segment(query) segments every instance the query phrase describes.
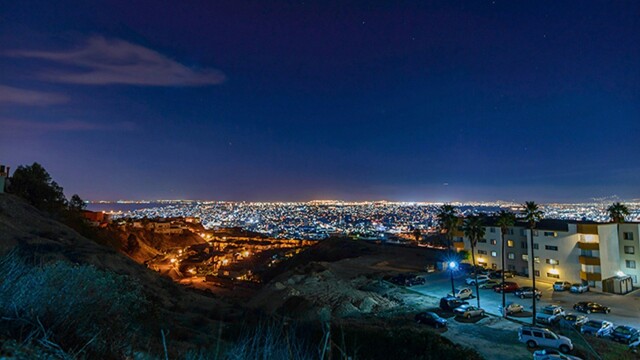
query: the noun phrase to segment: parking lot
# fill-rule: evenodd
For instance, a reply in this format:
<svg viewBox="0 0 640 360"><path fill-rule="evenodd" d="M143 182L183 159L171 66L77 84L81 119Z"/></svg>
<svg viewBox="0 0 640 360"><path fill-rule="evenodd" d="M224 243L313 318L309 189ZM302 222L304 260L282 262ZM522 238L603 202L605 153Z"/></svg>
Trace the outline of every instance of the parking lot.
<svg viewBox="0 0 640 360"><path fill-rule="evenodd" d="M629 325L640 329L640 291L625 295L618 295L591 291L580 294L575 294L568 291L554 292L551 283L537 281L536 286L542 293L542 297L537 303L538 310L548 305L561 305L567 313L571 312L576 313L572 308L576 302L585 301L597 302L611 308L611 312L607 314L594 313L586 315L591 319L611 321L614 325ZM450 274L446 272L438 272L423 275L426 281L424 285L411 286L410 290L430 296L441 297L451 292ZM481 307L488 313L500 316L500 308L502 304L502 295L490 289L480 289ZM517 319L524 322L531 322L532 299L528 298L521 299L510 293L506 293L506 303L517 303L523 305L525 309L524 313L518 314ZM457 273L454 278L455 288L470 287L475 294L475 287L466 285L465 280L468 276L463 273ZM517 276L506 280L516 282L520 286L531 286L531 280ZM466 300L472 305L476 305L476 298Z"/></svg>

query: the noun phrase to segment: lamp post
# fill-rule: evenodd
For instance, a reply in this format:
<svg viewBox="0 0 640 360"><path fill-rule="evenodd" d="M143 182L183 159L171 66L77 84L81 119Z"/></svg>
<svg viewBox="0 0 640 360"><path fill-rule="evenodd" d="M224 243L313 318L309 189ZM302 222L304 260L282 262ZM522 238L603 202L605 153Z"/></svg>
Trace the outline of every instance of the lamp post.
<svg viewBox="0 0 640 360"><path fill-rule="evenodd" d="M457 267L459 265L454 261L449 261L448 263L448 267L450 271L450 275L452 291L452 296L455 296L455 292L454 279L453 273Z"/></svg>

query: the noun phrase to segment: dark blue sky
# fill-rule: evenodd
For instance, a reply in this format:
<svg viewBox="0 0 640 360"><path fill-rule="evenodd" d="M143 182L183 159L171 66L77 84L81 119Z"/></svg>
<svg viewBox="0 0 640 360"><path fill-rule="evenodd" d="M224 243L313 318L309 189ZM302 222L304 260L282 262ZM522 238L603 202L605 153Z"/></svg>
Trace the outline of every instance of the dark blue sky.
<svg viewBox="0 0 640 360"><path fill-rule="evenodd" d="M307 200L319 198L409 200L501 200L571 201L615 194L624 199L640 198L640 1L445 1L363 2L225 1L127 1L105 4L59 1L14 1L0 4L0 163L14 165L41 162L69 194L77 193L88 199L191 198L229 200Z"/></svg>

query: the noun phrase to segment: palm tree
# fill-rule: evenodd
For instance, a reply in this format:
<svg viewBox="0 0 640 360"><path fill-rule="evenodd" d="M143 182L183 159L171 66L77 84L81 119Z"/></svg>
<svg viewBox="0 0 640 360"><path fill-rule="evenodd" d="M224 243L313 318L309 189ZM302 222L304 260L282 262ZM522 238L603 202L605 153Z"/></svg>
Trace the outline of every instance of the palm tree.
<svg viewBox="0 0 640 360"><path fill-rule="evenodd" d="M529 260L531 264L531 268L532 286L534 290L534 295L532 298L532 313L533 317L532 320L532 324L535 325L536 320L536 316L535 275L535 267L534 244L533 236L536 223L542 219L543 213L535 202L531 201L527 201L524 205L524 220L528 223L530 231L530 236L531 258Z"/></svg>
<svg viewBox="0 0 640 360"><path fill-rule="evenodd" d="M513 226L515 222L515 215L511 212L502 210L497 213L497 224L501 229L501 235L502 251L501 255L502 259L502 283L505 284L505 240L504 238L507 232L509 227ZM506 304L506 293L502 290L502 302L503 316L507 317L506 316L505 308Z"/></svg>
<svg viewBox="0 0 640 360"><path fill-rule="evenodd" d="M625 216L628 216L630 213L628 207L623 204L617 202L606 208L612 221L617 224L618 231L619 233L619 224L625 222Z"/></svg>
<svg viewBox="0 0 640 360"><path fill-rule="evenodd" d="M447 204L443 204L439 209L436 216L438 220L441 233L444 232L448 243L448 257L449 257L448 261L452 261L453 255L453 246L452 242L453 236L453 230L456 229L459 220L456 214L456 210L454 206ZM450 269L451 282L452 290L452 294L455 294L455 289L453 275L453 269Z"/></svg>
<svg viewBox="0 0 640 360"><path fill-rule="evenodd" d="M620 223L625 222L625 216L628 216L630 213L628 207L618 201L607 208L607 212L608 212L612 222L616 223L617 229L617 236L620 236Z"/></svg>
<svg viewBox="0 0 640 360"><path fill-rule="evenodd" d="M465 234L469 240L471 245L471 252L472 260L474 271L474 275L478 308L480 308L480 296L475 256L475 247L479 239L483 238L485 235L485 229L483 224L483 220L478 216L469 216L465 221L463 226L463 230Z"/></svg>
<svg viewBox="0 0 640 360"><path fill-rule="evenodd" d="M458 223L458 218L456 214L456 210L454 206L447 204L443 204L439 209L436 216L438 220L441 233L445 233L445 236L447 240L449 249L449 255L451 256L453 246L452 242L453 236L453 232L456 228Z"/></svg>

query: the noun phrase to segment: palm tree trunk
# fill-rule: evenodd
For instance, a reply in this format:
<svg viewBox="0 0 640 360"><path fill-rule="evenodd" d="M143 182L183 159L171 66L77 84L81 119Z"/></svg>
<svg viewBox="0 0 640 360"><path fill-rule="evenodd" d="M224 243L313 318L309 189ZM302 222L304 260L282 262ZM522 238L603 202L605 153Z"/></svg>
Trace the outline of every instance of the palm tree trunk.
<svg viewBox="0 0 640 360"><path fill-rule="evenodd" d="M532 272L531 273L532 281L532 285L534 293L534 296L532 296L532 325L536 325L536 300L535 291L536 287L535 282L535 267L534 244L534 237L533 239L534 231L532 226L530 229L531 240L530 238L531 254L531 260L530 258Z"/></svg>
<svg viewBox="0 0 640 360"><path fill-rule="evenodd" d="M478 280L477 276L477 272L475 256L475 248L472 239L471 243L471 247L472 253L471 252L472 257L472 261L474 268L474 274L476 291L477 303L479 309L480 307L480 296Z"/></svg>
<svg viewBox="0 0 640 360"><path fill-rule="evenodd" d="M501 257L502 263L502 283L504 287L505 279L505 246L504 235L504 231L501 231L502 249ZM506 294L503 287L502 296L502 302L503 316L506 317L506 308L505 310L506 302Z"/></svg>

